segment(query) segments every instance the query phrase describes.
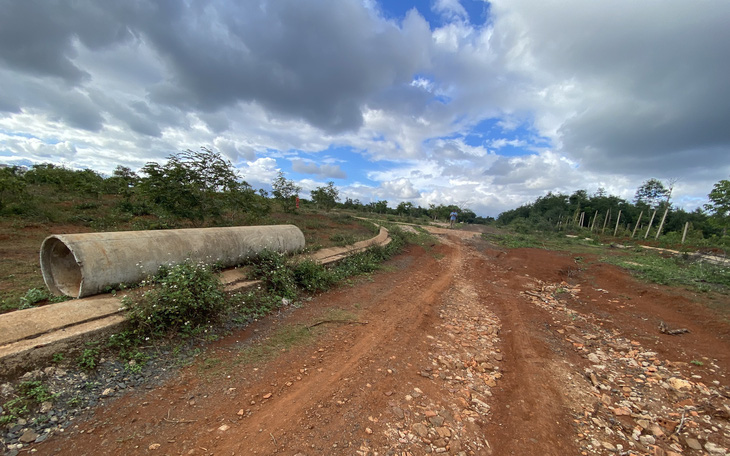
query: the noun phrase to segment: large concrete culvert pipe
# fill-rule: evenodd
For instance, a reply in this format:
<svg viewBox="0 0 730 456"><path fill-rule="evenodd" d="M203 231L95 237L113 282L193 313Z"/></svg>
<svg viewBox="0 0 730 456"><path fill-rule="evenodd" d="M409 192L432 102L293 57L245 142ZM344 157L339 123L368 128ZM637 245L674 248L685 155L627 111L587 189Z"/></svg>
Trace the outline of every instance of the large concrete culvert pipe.
<svg viewBox="0 0 730 456"><path fill-rule="evenodd" d="M100 293L107 287L122 283L136 283L157 272L162 265L180 263L190 259L196 262L216 263L226 267L234 266L266 249L279 252L293 252L303 248L305 244L304 235L296 226L290 225L261 226L116 232L55 235L47 237L41 246L40 261L44 281L51 292L79 298Z"/></svg>

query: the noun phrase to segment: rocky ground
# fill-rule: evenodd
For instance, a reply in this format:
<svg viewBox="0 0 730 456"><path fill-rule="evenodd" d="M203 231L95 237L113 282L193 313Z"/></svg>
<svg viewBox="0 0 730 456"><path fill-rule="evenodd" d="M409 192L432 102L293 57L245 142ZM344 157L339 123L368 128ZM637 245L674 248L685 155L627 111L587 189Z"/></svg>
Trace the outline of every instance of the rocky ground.
<svg viewBox="0 0 730 456"><path fill-rule="evenodd" d="M52 391L77 395L90 406L74 413L47 406L45 424L15 423L3 433L6 453L69 454L160 454L411 455L434 454L469 455L725 455L730 447L730 325L726 316L705 306L708 296L638 282L616 267L564 253L530 249L502 250L465 231L437 230L438 245L411 248L387 264L385 270L286 310L212 344L188 366L151 365L140 371L108 360L93 380L55 367L28 375L42 377Z"/></svg>

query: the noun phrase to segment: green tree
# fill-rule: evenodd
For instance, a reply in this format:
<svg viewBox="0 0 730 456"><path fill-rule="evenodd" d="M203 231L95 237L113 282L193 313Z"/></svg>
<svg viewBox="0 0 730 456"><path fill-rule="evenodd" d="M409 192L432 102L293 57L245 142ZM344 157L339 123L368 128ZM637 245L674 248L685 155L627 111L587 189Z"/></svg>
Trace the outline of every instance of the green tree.
<svg viewBox="0 0 730 456"><path fill-rule="evenodd" d="M16 166L8 167L0 168L0 212L10 203L19 202L26 193L26 184L20 168Z"/></svg>
<svg viewBox="0 0 730 456"><path fill-rule="evenodd" d="M647 205L653 209L657 209L664 200L668 201L671 191L666 188L662 182L654 178L652 178L644 182L637 190L635 196L635 201L638 205L642 203Z"/></svg>
<svg viewBox="0 0 730 456"><path fill-rule="evenodd" d="M140 171L147 176L140 180L139 187L140 196L145 198L165 212L174 216L202 222L209 218L220 218L225 208L234 208L253 195L253 190L245 181L241 181L233 165L216 152L202 147L199 152L189 150L169 156L166 164L162 165L155 162L147 163Z"/></svg>
<svg viewBox="0 0 730 456"><path fill-rule="evenodd" d="M285 212L293 212L296 208L296 199L298 196L298 192L301 191L301 187L296 185L294 181L285 178L283 171L279 171L276 179L272 182L273 194L275 199L281 204L282 208Z"/></svg>
<svg viewBox="0 0 730 456"><path fill-rule="evenodd" d="M318 187L310 193L313 202L328 212L335 207L340 198L338 189L334 186L334 182L330 181L325 187Z"/></svg>
<svg viewBox="0 0 730 456"><path fill-rule="evenodd" d="M713 223L721 227L723 231L723 235L727 234L727 229L730 224L730 180L720 180L719 182L715 183L712 190L708 195L710 202L704 205L704 208L710 212Z"/></svg>

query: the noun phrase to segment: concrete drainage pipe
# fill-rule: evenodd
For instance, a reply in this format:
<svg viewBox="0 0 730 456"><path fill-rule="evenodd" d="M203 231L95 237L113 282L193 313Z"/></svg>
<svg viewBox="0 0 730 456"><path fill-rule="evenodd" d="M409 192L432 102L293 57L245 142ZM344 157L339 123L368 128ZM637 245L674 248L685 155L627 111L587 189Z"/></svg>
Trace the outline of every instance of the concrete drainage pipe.
<svg viewBox="0 0 730 456"><path fill-rule="evenodd" d="M296 226L290 225L261 226L164 230L156 231L138 231L52 235L44 240L40 252L41 269L45 283L51 292L79 298L100 293L107 287L122 283L136 283L157 272L161 265L182 263L188 258L196 262L217 263L225 267L234 266L266 249L279 252L292 252L302 249L305 244L304 235Z"/></svg>

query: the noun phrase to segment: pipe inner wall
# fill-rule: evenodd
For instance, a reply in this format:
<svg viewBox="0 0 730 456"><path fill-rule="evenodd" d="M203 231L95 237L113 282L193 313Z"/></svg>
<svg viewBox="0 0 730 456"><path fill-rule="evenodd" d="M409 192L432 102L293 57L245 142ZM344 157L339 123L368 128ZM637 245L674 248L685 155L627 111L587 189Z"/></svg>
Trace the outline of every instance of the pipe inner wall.
<svg viewBox="0 0 730 456"><path fill-rule="evenodd" d="M224 267L233 267L254 256L266 249L283 253L292 253L305 248L304 234L294 225L259 226L141 231L52 235L45 239L41 247L40 260L44 281L51 292L78 298L101 293L108 287L122 283L136 283L157 272L161 266L181 263L187 260L209 264L217 263Z"/></svg>

